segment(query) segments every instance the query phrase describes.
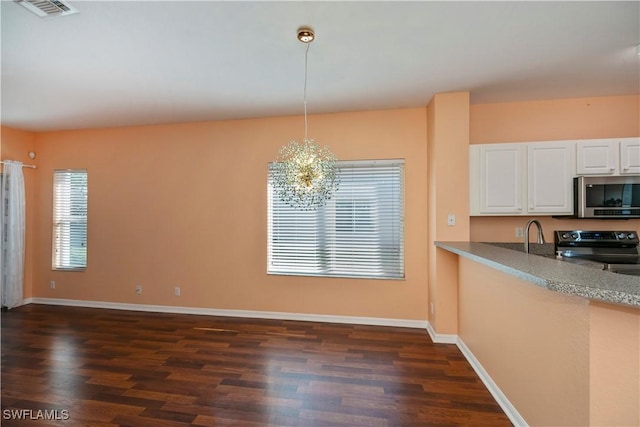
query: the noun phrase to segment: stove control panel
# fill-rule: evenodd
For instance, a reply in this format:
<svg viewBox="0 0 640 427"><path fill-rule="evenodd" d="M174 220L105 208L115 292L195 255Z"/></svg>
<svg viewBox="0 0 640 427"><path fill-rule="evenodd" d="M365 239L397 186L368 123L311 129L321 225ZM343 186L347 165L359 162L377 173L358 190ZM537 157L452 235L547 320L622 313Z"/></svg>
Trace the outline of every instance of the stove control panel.
<svg viewBox="0 0 640 427"><path fill-rule="evenodd" d="M637 246L639 242L638 233L634 231L595 231L573 230L564 231L555 231L555 242L557 246L601 246L622 247Z"/></svg>

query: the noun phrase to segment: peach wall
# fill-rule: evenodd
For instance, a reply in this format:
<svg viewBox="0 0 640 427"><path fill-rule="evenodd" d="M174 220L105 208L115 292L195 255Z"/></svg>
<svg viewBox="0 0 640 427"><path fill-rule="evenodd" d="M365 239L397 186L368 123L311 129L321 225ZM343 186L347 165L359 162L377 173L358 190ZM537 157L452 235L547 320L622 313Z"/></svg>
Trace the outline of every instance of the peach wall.
<svg viewBox="0 0 640 427"><path fill-rule="evenodd" d="M524 242L523 237L516 237L515 231L517 227L523 228L529 219L536 218L542 223L545 238L547 242L552 243L554 242L553 230L572 230L576 229L591 230L607 230L611 231L620 229L640 231L640 219L626 220L586 220L564 219L555 219L549 216L538 216L534 217L524 216L511 216L507 217L471 217L471 226L470 241L483 242ZM534 235L537 231L535 225L532 229ZM530 238L532 242L536 241L533 235Z"/></svg>
<svg viewBox="0 0 640 427"><path fill-rule="evenodd" d="M608 304L590 303L586 300L550 292L466 259L459 259L458 334L511 402L530 425L638 425L640 417L640 311ZM481 105L471 105L470 110L470 140L471 144L640 136L639 96L609 97ZM524 241L515 237L515 228L524 226L531 217L472 217L470 221L470 241ZM640 229L640 221L570 220L539 216L549 242L553 241L553 229Z"/></svg>
<svg viewBox="0 0 640 427"><path fill-rule="evenodd" d="M23 172L25 184L25 258L24 281L24 298L32 297L33 270L34 260L34 222L35 204L37 200L35 196L35 181L37 170L29 168L23 168ZM37 159L33 160L29 158L28 153L34 150L35 136L33 133L2 126L0 129L0 159L5 160L12 160L19 161L25 164L33 165L37 165Z"/></svg>
<svg viewBox="0 0 640 427"><path fill-rule="evenodd" d="M544 426L590 425L595 426L640 426L640 309L596 302L547 290L512 276L465 258L459 257L459 336L529 425Z"/></svg>
<svg viewBox="0 0 640 427"><path fill-rule="evenodd" d="M640 95L604 97L567 99L539 101L472 105L470 109L470 143L475 144L556 140L565 140L626 137L640 137ZM515 236L515 227L523 227L531 217L471 217L471 241L502 241L513 242L524 240ZM542 223L549 240L553 242L552 231L559 229L594 229L609 230L621 228L636 230L640 230L640 220L623 221L593 220L557 220L543 216L536 216Z"/></svg>
<svg viewBox="0 0 640 427"><path fill-rule="evenodd" d="M435 194L435 206L432 206L434 216L429 218L435 225L436 240L459 241L467 241L469 236L469 196L468 192L469 174L468 166L469 160L469 92L458 92L456 93L436 94L429 105L433 112L433 129L432 140L428 141L430 157L430 171L435 171L431 177L430 188ZM456 214L456 222L455 226L448 226L447 217L450 213Z"/></svg>
<svg viewBox="0 0 640 427"><path fill-rule="evenodd" d="M459 336L469 348L501 390L530 426L589 426L589 308L587 299L559 294L546 290L465 258L459 257Z"/></svg>
<svg viewBox="0 0 640 427"><path fill-rule="evenodd" d="M433 241L469 241L469 192L468 188L469 176L468 166L469 149L469 93L465 92L436 94L427 107L428 137L429 213L429 241L431 249L429 253L429 298L430 304L429 321L437 333L446 334L456 333L457 328L457 267L455 255L433 247ZM456 216L456 224L452 226L448 225L447 218L450 213Z"/></svg>
<svg viewBox="0 0 640 427"><path fill-rule="evenodd" d="M266 190L267 164L274 159L280 146L292 139L301 137L303 122L301 117L287 117L110 129L38 133L36 141L39 163L37 187L39 199L36 228L37 237L34 296L129 303L228 309L424 320L427 315L427 239L426 117L425 108L309 116L309 135L322 144L328 144L340 160L404 158L406 187L405 256L406 281L279 276L266 274ZM51 271L51 190L53 169L87 168L89 181L88 266L86 272ZM142 295L136 295L134 289L137 284L144 286ZM174 286L181 286L182 296L173 296ZM49 289L49 280L56 280L56 289Z"/></svg>
<svg viewBox="0 0 640 427"><path fill-rule="evenodd" d="M591 403L590 422L591 426L640 426L640 310L629 307L619 307L614 305L592 302L590 306L590 339L592 344L590 351L590 399Z"/></svg>
<svg viewBox="0 0 640 427"><path fill-rule="evenodd" d="M433 98L427 108L427 154L428 194L428 239L429 245L427 254L428 256L428 284L429 282L427 299L429 303L428 319L432 327L435 323L435 304L437 300L436 289L435 283L437 282L436 271L434 267L437 262L437 257L438 249L434 245L437 236L436 229L436 223L433 219L436 213L436 194L435 187L436 177L434 145L435 135L435 110L433 107Z"/></svg>
<svg viewBox="0 0 640 427"><path fill-rule="evenodd" d="M608 138L640 137L640 96L636 95L582 98L472 105L470 109L470 144L554 140Z"/></svg>

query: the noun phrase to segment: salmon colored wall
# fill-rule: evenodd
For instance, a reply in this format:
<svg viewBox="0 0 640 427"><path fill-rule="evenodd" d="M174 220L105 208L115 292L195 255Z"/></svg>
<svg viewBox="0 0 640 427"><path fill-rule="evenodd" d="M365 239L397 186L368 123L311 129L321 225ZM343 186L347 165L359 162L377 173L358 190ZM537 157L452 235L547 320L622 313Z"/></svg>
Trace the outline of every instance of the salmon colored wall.
<svg viewBox="0 0 640 427"><path fill-rule="evenodd" d="M470 109L470 144L476 144L535 141L635 137L640 136L640 95L624 96L599 97L508 103L472 105ZM515 242L524 240L515 236L515 227L523 227L531 217L471 217L471 241L498 241ZM640 230L640 220L620 221L558 220L543 216L537 216L541 221L548 240L553 241L552 231L560 229L593 229L610 230L620 228Z"/></svg>
<svg viewBox="0 0 640 427"><path fill-rule="evenodd" d="M436 229L436 223L433 219L436 214L436 194L435 187L436 177L434 145L435 135L435 109L433 105L434 100L432 99L427 108L427 154L428 194L428 240L429 244L428 251L428 284L428 296L427 300L429 304L428 320L432 326L436 323L435 310L435 306L437 299L437 290L435 284L437 282L436 271L434 267L437 263L436 255L439 251L434 245L437 236Z"/></svg>
<svg viewBox="0 0 640 427"><path fill-rule="evenodd" d="M587 300L550 292L472 261L460 258L458 276L458 335L467 345L501 390L530 425L638 425L640 418L640 311L608 304L591 303ZM480 105L470 106L470 144L640 136L640 96L608 97ZM470 222L470 241L524 241L515 237L515 228L524 226L531 217L471 217ZM553 242L553 229L640 229L640 220L619 221L564 220L539 215L548 242Z"/></svg>
<svg viewBox="0 0 640 427"><path fill-rule="evenodd" d="M469 174L468 166L469 160L469 92L458 92L455 93L436 94L429 105L433 112L433 139L428 141L432 164L431 168L435 170L434 179L430 181L430 188L435 194L434 218L428 218L434 221L435 226L436 240L459 241L467 241L469 236L469 196L468 192ZM447 217L449 213L456 214L456 226L448 226Z"/></svg>
<svg viewBox="0 0 640 427"><path fill-rule="evenodd" d="M24 280L24 298L30 298L32 294L34 255L34 216L36 199L35 196L35 180L37 169L23 168L25 187L25 257ZM29 158L28 153L34 151L35 137L33 133L2 126L0 129L0 159L19 161L25 164L33 165L37 165L37 159L33 160Z"/></svg>
<svg viewBox="0 0 640 427"><path fill-rule="evenodd" d="M512 276L460 256L459 261L459 336L529 425L536 426L636 426L640 424L640 309L595 302L546 290Z"/></svg>
<svg viewBox="0 0 640 427"><path fill-rule="evenodd" d="M405 280L376 280L266 275L267 189L267 164L274 159L279 147L293 138L300 138L304 128L302 117L287 117L110 129L38 133L36 141L39 164L37 183L38 205L36 231L37 235L34 296L55 298L192 307L421 320L427 317L427 229L426 120L425 108L309 116L309 134L320 143L329 145L338 158L345 160L405 158L406 210L405 233ZM88 266L86 272L51 271L51 191L53 169L87 168L89 181ZM136 295L134 289L137 284L144 286L142 295ZM173 292L175 286L181 286L182 296L176 297ZM56 280L56 289L49 289L49 280Z"/></svg>
<svg viewBox="0 0 640 427"><path fill-rule="evenodd" d="M589 308L587 299L564 295L546 290L465 258L459 257L459 336L479 361L497 385L530 426L589 426Z"/></svg>
<svg viewBox="0 0 640 427"><path fill-rule="evenodd" d="M481 242L524 242L523 237L516 237L516 227L523 228L529 219L536 218L541 222L545 238L548 243L553 243L554 239L553 230L572 230L576 229L591 230L607 230L611 231L620 229L640 231L640 219L626 220L591 220L557 219L547 216L538 216L534 217L524 216L511 216L507 217L471 217L471 226L470 241ZM535 242L535 234L537 230L534 225L530 241Z"/></svg>
<svg viewBox="0 0 640 427"><path fill-rule="evenodd" d="M427 107L428 137L429 210L429 244L431 249L429 255L429 297L430 305L429 320L435 331L441 334L451 334L457 331L457 271L456 256L448 252L433 247L433 241L469 241L469 175L468 166L469 149L469 93L465 92L436 94ZM447 220L448 214L455 214L457 224L449 226Z"/></svg>
<svg viewBox="0 0 640 427"><path fill-rule="evenodd" d="M470 134L470 144L554 140L636 137L640 135L640 96L636 95L582 98L471 105Z"/></svg>
<svg viewBox="0 0 640 427"><path fill-rule="evenodd" d="M592 426L640 426L640 310L629 307L619 307L613 305L593 302L590 306L590 339L592 343L590 354L590 395L591 404L590 421Z"/></svg>

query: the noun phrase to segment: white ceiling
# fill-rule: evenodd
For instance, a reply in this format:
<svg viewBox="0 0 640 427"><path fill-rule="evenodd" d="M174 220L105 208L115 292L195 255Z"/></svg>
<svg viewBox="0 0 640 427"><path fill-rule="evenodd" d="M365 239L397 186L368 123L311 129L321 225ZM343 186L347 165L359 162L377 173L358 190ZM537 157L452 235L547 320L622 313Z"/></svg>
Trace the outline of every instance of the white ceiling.
<svg viewBox="0 0 640 427"><path fill-rule="evenodd" d="M317 36L309 51L308 113L335 112L425 106L435 92L470 91L472 104L640 93L640 57L634 53L640 41L640 2L479 2L363 2L320 2L108 1L70 1L81 13L64 17L40 18L10 0L1 2L1 124L34 131L154 124L303 114L304 45L296 40L296 29L304 24L314 28Z"/></svg>

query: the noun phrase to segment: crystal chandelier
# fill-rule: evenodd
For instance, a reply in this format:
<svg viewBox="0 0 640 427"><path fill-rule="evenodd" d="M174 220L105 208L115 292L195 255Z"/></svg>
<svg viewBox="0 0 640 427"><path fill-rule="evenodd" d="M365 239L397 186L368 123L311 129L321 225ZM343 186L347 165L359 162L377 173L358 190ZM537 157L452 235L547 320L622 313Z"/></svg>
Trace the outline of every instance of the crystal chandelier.
<svg viewBox="0 0 640 427"><path fill-rule="evenodd" d="M315 36L312 30L308 28L299 28L297 37L301 42L306 44L305 57L304 102L304 123L305 129L304 138L301 143L293 140L279 150L279 154L275 162L271 166L272 184L276 193L282 201L299 210L313 210L325 205L337 190L339 185L337 162L336 158L327 146L320 147L313 139L307 139L307 102L306 98L307 78L307 60L309 47Z"/></svg>

